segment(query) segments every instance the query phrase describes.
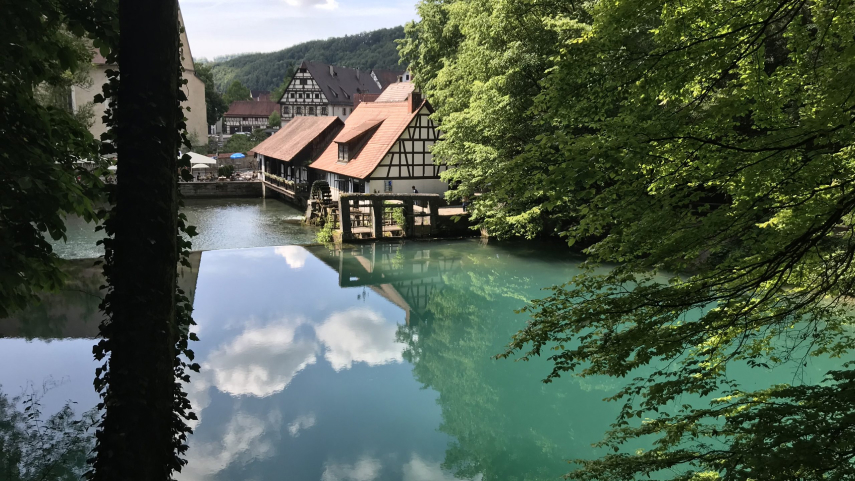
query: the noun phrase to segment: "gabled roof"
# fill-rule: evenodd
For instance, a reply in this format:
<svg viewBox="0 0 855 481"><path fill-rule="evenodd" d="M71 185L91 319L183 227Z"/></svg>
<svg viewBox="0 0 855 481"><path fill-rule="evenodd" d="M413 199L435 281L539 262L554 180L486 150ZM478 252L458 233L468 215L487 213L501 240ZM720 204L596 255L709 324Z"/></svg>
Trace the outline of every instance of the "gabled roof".
<svg viewBox="0 0 855 481"><path fill-rule="evenodd" d="M386 88L382 94L374 102L397 102L406 101L410 93L414 92L415 86L412 82L396 82Z"/></svg>
<svg viewBox="0 0 855 481"><path fill-rule="evenodd" d="M346 127L342 132L338 134L334 140L334 142L341 143L346 143L351 141L380 125L385 119L373 119L371 120L367 120L358 124L354 124Z"/></svg>
<svg viewBox="0 0 855 481"><path fill-rule="evenodd" d="M224 116L229 117L269 117L273 112L278 110L278 102L247 100L245 101L236 101L232 102Z"/></svg>
<svg viewBox="0 0 855 481"><path fill-rule="evenodd" d="M354 178L363 179L369 176L376 168L387 153L421 109L426 106L426 101L422 101L416 109L411 112L409 100L404 102L364 103L359 104L349 116L340 137L345 138L349 132L359 130L365 126L382 122L373 133L369 133L370 137L360 151L346 163L338 163L338 148L336 143L331 143L316 161L309 166L313 168Z"/></svg>
<svg viewBox="0 0 855 481"><path fill-rule="evenodd" d="M343 105L353 105L353 94L364 93L380 93L381 90L371 77L369 71L333 66L334 75L330 75L330 65L318 62L310 62L306 61L301 64L300 68L306 68L321 89L330 104Z"/></svg>
<svg viewBox="0 0 855 481"><path fill-rule="evenodd" d="M335 124L343 125L344 123L337 116L321 117L305 117L295 117L277 132L254 148L254 152L284 161L289 161L306 147L329 127Z"/></svg>

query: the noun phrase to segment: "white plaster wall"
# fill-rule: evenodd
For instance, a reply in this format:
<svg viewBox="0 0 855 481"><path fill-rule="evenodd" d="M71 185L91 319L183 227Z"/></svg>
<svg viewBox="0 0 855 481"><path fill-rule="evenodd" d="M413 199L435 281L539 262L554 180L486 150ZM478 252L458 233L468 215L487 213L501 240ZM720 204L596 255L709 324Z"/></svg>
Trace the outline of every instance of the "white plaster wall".
<svg viewBox="0 0 855 481"><path fill-rule="evenodd" d="M187 129L189 134L195 134L195 138L199 145L203 145L207 144L208 134L205 94L205 86L203 81L197 77L190 71L185 71L183 77L189 81L183 88L188 100L181 104L185 109L184 113L187 118ZM189 105L190 111L185 110Z"/></svg>
<svg viewBox="0 0 855 481"><path fill-rule="evenodd" d="M447 184L437 179L392 179L392 193L412 193L412 186L416 186L419 193L427 193L444 194L448 189ZM371 180L369 184L370 193L384 193L384 183L389 181L377 180Z"/></svg>

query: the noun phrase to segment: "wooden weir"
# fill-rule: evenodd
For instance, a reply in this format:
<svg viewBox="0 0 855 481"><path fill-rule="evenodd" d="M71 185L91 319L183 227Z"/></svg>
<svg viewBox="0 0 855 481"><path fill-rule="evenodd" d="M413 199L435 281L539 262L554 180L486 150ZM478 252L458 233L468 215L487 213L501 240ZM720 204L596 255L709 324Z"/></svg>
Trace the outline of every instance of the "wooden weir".
<svg viewBox="0 0 855 481"><path fill-rule="evenodd" d="M338 206L338 218L342 241L364 238L380 239L387 236L398 237L430 237L438 234L439 216L439 208L443 198L437 194L406 194L402 193L352 194L341 193L339 197ZM404 216L392 214L394 210L401 210ZM404 219L403 226L396 219Z"/></svg>

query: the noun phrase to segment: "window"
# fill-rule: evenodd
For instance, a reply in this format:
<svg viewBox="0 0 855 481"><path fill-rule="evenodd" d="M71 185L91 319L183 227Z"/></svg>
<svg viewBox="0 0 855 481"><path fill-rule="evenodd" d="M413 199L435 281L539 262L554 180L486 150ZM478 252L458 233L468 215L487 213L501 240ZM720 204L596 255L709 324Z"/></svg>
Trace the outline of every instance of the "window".
<svg viewBox="0 0 855 481"><path fill-rule="evenodd" d="M301 99L303 98L303 94L302 93L298 93L297 96L297 98Z"/></svg>
<svg viewBox="0 0 855 481"><path fill-rule="evenodd" d="M282 109L282 114L285 115L290 115L290 107L288 106L283 106Z"/></svg>
<svg viewBox="0 0 855 481"><path fill-rule="evenodd" d="M296 108L296 115L302 115L302 107L298 106Z"/></svg>
<svg viewBox="0 0 855 481"><path fill-rule="evenodd" d="M242 119L243 122L247 122L249 119L245 117L243 118Z"/></svg>
<svg viewBox="0 0 855 481"><path fill-rule="evenodd" d="M338 143L338 160L343 162L347 162L349 160L348 157L348 148L347 144L342 143Z"/></svg>
<svg viewBox="0 0 855 481"><path fill-rule="evenodd" d="M301 73L306 73L307 69L305 68L300 68L299 71Z"/></svg>
<svg viewBox="0 0 855 481"><path fill-rule="evenodd" d="M295 98L295 94L293 92L291 93L290 94L290 98L293 98L291 99Z"/></svg>
<svg viewBox="0 0 855 481"><path fill-rule="evenodd" d="M319 93L315 93L314 96L315 99L319 99L320 98L320 94Z"/></svg>
<svg viewBox="0 0 855 481"><path fill-rule="evenodd" d="M300 85L306 85L307 83L307 79L300 79Z"/></svg>
<svg viewBox="0 0 855 481"><path fill-rule="evenodd" d="M308 109L308 115L315 115L315 108L312 106L311 105Z"/></svg>
<svg viewBox="0 0 855 481"><path fill-rule="evenodd" d="M325 116L328 115L328 108L326 106L322 106L324 107L321 107L321 115Z"/></svg>

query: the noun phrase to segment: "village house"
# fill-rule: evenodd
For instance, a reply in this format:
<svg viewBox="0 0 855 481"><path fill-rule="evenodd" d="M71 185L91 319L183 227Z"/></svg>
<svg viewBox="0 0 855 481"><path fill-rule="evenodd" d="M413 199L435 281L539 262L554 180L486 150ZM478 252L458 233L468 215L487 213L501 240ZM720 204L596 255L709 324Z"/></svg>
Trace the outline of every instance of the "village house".
<svg viewBox="0 0 855 481"><path fill-rule="evenodd" d="M194 145L206 145L208 136L208 131L204 82L195 75L195 67L186 31L182 27L180 37L183 49L182 65L184 69L183 77L188 83L182 87L187 98L181 105L186 108L190 107L184 113L187 118L187 130ZM107 81L106 70L111 69L118 69L118 65L110 65L102 55L96 51L93 55L92 64L89 74L92 80L91 86L87 87L73 86L71 90L71 99L72 109L76 112L81 107L88 104L93 104L95 96L102 93L102 87ZM97 138L108 129L102 119L107 106L106 104L94 104L94 117L90 132ZM179 23L183 27L183 19L179 9Z"/></svg>
<svg viewBox="0 0 855 481"><path fill-rule="evenodd" d="M269 116L278 109L278 105L274 102L267 101L245 100L232 102L228 110L223 117L223 134L231 136L236 133L251 133L254 129L267 128Z"/></svg>
<svg viewBox="0 0 855 481"><path fill-rule="evenodd" d="M297 194L307 194L307 187L313 179L307 167L321 155L345 125L338 117L328 116L326 117L299 117L294 119L269 138L258 145L253 150L261 164L265 182L281 188L276 190L295 200Z"/></svg>
<svg viewBox="0 0 855 481"><path fill-rule="evenodd" d="M430 150L437 140L437 130L429 116L432 112L432 106L415 91L413 82L392 83L374 102L361 102L348 117L343 128L317 160L310 165L310 170L320 171L314 177L328 181L334 200L341 193L411 193L414 186L420 193L444 193L447 189L447 184L440 180L440 174L445 167L434 164Z"/></svg>
<svg viewBox="0 0 855 481"><path fill-rule="evenodd" d="M387 86L396 82L399 72L380 70L368 71L335 66L321 63L304 61L298 68L282 96L278 101L283 126L295 117L308 116L338 116L344 121L354 109L354 96L369 94L379 95Z"/></svg>

